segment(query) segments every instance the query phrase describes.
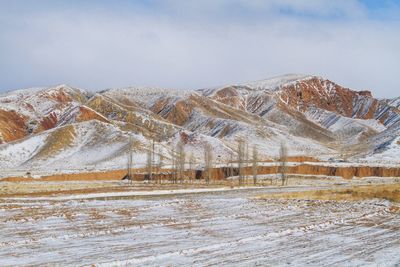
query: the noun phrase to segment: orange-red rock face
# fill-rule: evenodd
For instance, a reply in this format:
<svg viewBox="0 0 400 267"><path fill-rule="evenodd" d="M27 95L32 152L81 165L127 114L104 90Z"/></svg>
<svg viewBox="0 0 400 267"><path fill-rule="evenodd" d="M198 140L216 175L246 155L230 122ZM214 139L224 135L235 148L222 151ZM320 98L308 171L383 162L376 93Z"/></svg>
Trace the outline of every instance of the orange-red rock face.
<svg viewBox="0 0 400 267"><path fill-rule="evenodd" d="M60 103L62 103L71 102L72 100L71 96L68 94L63 90L59 90L55 93L53 93L45 96L48 97L50 99L52 99Z"/></svg>
<svg viewBox="0 0 400 267"><path fill-rule="evenodd" d="M227 87L218 91L212 98L220 102L235 108L243 110L245 109L245 104L242 97L238 93L235 88L236 87Z"/></svg>
<svg viewBox="0 0 400 267"><path fill-rule="evenodd" d="M28 133L25 123L26 122L26 118L25 118L14 111L8 111L0 109L0 135L1 133L0 143L13 141L16 140L20 139L26 136Z"/></svg>
<svg viewBox="0 0 400 267"><path fill-rule="evenodd" d="M80 107L79 108L79 114L76 119L77 122L80 122L92 120L98 120L107 123L109 123L109 120L90 109L86 107L82 106Z"/></svg>
<svg viewBox="0 0 400 267"><path fill-rule="evenodd" d="M344 116L365 119L371 119L376 111L377 105L377 100L371 97L371 93L368 91L357 92L340 86L327 80L322 80L315 77L308 80L300 81L297 83L286 86L280 92L281 99L291 107L304 112L310 107L314 107L324 109Z"/></svg>
<svg viewBox="0 0 400 267"><path fill-rule="evenodd" d="M190 116L193 110L193 106L190 100L184 99L186 100L179 100L172 104L170 99L166 98L167 99L162 99L158 101L153 105L152 110L154 113L162 115L165 119L172 123L176 125L182 125L186 123Z"/></svg>
<svg viewBox="0 0 400 267"><path fill-rule="evenodd" d="M50 129L54 128L57 124L58 120L57 115L53 112L50 113L50 114L43 118L42 119L40 122L40 128L38 128L38 132L39 132Z"/></svg>
<svg viewBox="0 0 400 267"><path fill-rule="evenodd" d="M275 88L256 90L246 86L230 86L218 89L211 93L206 93L207 97L239 110L244 110L262 116L277 106L280 110L284 105L286 110L290 109L294 111L303 113L312 108L316 108L338 114L346 117L360 119L377 119L385 125L390 125L400 117L400 110L396 107L391 107L384 101L380 101L372 96L371 91L354 91L343 87L328 80L317 77L313 77L300 80Z"/></svg>

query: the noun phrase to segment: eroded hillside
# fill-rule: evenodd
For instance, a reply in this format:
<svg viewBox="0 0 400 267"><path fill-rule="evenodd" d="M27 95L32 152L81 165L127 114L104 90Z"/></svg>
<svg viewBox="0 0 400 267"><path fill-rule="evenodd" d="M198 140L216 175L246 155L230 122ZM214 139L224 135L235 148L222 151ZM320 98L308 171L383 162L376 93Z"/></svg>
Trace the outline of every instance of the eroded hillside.
<svg viewBox="0 0 400 267"><path fill-rule="evenodd" d="M211 145L220 164L229 161L236 152L238 138L246 139L250 147L257 146L261 160L268 161L277 159L281 142L286 142L290 156L314 157L322 161L343 160L353 162L400 163L400 148L399 133L400 113L398 99L376 100L369 91L355 91L320 77L299 75L286 75L267 80L237 85L230 85L200 90L173 90L158 88L133 88L113 89L93 93L63 85L46 88L20 90L0 95L0 166L9 169L29 169L36 168L59 169L116 169L125 167L129 143L133 138L136 145L134 164L143 167L153 139L156 143L156 152L164 156L166 164L174 154L179 140L183 143L189 155L193 155L197 163L201 164L205 144Z"/></svg>

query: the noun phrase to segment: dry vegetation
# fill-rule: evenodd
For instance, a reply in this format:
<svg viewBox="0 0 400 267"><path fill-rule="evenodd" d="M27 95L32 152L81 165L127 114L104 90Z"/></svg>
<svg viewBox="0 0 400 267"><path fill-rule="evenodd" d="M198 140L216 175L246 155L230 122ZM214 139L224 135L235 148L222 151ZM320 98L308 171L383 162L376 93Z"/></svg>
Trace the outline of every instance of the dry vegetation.
<svg viewBox="0 0 400 267"><path fill-rule="evenodd" d="M384 199L397 202L400 202L400 184L391 184L389 185L379 185L357 186L353 186L349 188L339 189L315 190L296 192L275 193L259 196L259 198L266 199L296 199L319 200L351 201L357 201L371 199Z"/></svg>
<svg viewBox="0 0 400 267"><path fill-rule="evenodd" d="M72 145L73 142L76 134L74 128L71 124L67 126L63 127L51 133L48 137L48 139L44 146L43 146L37 155L37 157L41 158L45 158L55 154L57 153L66 147Z"/></svg>
<svg viewBox="0 0 400 267"><path fill-rule="evenodd" d="M117 182L0 182L0 197L30 196L44 196L58 194L72 194L91 193L109 191L115 191L119 185Z"/></svg>

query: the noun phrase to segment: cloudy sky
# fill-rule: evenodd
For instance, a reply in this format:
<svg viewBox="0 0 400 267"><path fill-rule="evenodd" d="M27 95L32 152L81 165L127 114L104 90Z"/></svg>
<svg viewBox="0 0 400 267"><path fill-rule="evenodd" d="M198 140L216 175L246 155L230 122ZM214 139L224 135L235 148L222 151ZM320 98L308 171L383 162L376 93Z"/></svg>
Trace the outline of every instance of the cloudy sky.
<svg viewBox="0 0 400 267"><path fill-rule="evenodd" d="M400 96L400 0L263 0L180 0L103 1L43 0L0 0L0 91L29 87L44 86L65 83L78 87L95 90L113 87L138 86L151 86L177 88L201 88L230 83L237 83L263 79L286 73L299 73L319 75L356 90L370 89L378 97Z"/></svg>

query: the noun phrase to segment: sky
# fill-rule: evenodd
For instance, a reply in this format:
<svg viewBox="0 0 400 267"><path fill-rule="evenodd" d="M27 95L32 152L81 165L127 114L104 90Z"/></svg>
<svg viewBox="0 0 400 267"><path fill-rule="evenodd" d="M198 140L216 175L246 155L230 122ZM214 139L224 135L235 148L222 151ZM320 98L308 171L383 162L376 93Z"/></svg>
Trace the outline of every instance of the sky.
<svg viewBox="0 0 400 267"><path fill-rule="evenodd" d="M31 87L65 84L90 90L134 86L149 86L185 89L194 89L259 80L290 73L318 75L355 90L371 90L378 98L389 98L400 96L400 0L201 0L142 0L138 1L72 0L0 0L0 91Z"/></svg>

